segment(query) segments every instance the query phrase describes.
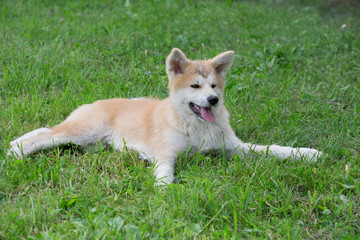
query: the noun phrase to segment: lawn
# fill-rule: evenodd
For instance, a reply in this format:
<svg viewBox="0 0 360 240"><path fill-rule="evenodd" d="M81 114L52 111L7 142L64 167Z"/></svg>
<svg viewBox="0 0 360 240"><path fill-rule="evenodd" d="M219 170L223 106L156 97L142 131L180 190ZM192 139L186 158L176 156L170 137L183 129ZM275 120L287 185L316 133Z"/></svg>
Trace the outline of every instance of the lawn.
<svg viewBox="0 0 360 240"><path fill-rule="evenodd" d="M313 1L202 1L120 1L112 0L70 1L20 1L0 1L0 217L0 239L245 239L360 239L360 17L359 4L349 4L328 2L312 4ZM103 98L148 96L164 98L168 95L164 60L173 47L179 47L191 59L205 59L227 50L235 50L234 63L226 79L226 104L231 115L231 125L241 139L247 142L316 148L324 152L324 157L316 163L294 162L259 155L241 158L237 155L228 160L224 155L178 153L175 183L163 188L154 187L153 166L140 160L137 153L129 150L117 152L112 149L101 149L97 152L84 150L71 145L40 151L20 161L6 155L9 141L36 128L57 125L78 106Z"/></svg>

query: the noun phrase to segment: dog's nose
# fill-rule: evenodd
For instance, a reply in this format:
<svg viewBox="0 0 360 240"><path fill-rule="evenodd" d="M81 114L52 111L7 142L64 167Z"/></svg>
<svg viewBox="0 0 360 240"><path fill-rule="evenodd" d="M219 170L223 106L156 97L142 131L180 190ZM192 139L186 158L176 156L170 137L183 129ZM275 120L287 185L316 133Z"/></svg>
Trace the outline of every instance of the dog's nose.
<svg viewBox="0 0 360 240"><path fill-rule="evenodd" d="M215 106L213 105L217 104L218 100L219 100L217 96L212 95L207 98L207 99L210 105Z"/></svg>

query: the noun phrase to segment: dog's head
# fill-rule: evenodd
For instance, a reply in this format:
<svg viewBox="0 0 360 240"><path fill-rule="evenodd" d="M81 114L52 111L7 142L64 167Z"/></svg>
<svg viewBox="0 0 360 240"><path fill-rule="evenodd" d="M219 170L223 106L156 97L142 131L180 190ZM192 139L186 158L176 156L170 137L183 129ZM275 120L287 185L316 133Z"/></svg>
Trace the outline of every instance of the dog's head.
<svg viewBox="0 0 360 240"><path fill-rule="evenodd" d="M225 76L232 63L234 56L234 52L230 51L224 52L209 60L200 60L190 61L180 49L174 48L166 60L166 70L168 75L169 81L170 96L177 110L188 116L195 116L202 121L211 122L215 121L216 116L220 111L223 106L223 93L225 84L224 81Z"/></svg>

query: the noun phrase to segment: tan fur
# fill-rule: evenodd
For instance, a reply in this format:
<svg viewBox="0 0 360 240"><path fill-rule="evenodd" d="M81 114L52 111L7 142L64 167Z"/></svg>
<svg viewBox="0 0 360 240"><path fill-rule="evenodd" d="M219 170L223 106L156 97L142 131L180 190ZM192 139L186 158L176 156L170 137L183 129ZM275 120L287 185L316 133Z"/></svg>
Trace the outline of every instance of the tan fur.
<svg viewBox="0 0 360 240"><path fill-rule="evenodd" d="M22 158L40 149L47 148L70 142L81 145L93 144L99 141L109 144L120 150L125 146L137 150L143 158L150 159L155 165L155 174L160 183L172 183L176 157L178 152L190 148L194 151L206 151L210 149L220 150L224 149L230 154L245 154L252 151L266 152L280 158L299 158L304 157L310 160L316 160L322 153L314 149L282 147L277 145L265 146L244 143L237 138L230 125L228 112L224 106L223 93L225 84L224 78L232 63L234 54L232 51L222 53L212 59L191 61L178 49L173 49L166 61L166 68L169 79L170 96L163 100L145 99L118 99L102 100L79 107L63 122L51 129L43 128L32 131L11 142L8 154Z"/></svg>
<svg viewBox="0 0 360 240"><path fill-rule="evenodd" d="M179 89L184 88L196 83L195 77L200 75L204 78L207 78L210 74L214 75L216 80L215 82L217 86L218 87L222 89L224 88L224 82L222 78L217 74L212 66L209 62L210 61L193 61L188 64L188 65L183 75L177 76L177 81L170 81L169 84L169 88L171 91L175 91Z"/></svg>

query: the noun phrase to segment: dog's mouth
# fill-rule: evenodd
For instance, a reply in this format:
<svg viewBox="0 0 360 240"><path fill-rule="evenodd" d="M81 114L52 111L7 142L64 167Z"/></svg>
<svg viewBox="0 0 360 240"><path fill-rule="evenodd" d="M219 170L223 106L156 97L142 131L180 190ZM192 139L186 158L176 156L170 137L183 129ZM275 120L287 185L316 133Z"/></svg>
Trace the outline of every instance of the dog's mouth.
<svg viewBox="0 0 360 240"><path fill-rule="evenodd" d="M202 119L207 122L213 122L215 119L215 117L212 111L211 112L211 107L201 107L193 103L190 103L189 106L192 111L201 119Z"/></svg>

